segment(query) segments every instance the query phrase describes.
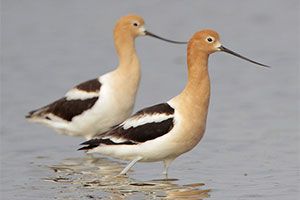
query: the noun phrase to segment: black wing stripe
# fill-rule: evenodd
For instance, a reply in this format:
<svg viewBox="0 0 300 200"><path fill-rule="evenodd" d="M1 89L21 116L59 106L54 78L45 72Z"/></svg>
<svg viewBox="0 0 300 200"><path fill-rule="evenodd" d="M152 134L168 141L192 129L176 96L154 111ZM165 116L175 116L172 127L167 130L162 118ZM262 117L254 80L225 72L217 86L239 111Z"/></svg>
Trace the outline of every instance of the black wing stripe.
<svg viewBox="0 0 300 200"><path fill-rule="evenodd" d="M101 145L101 144L108 145L132 145L137 144L155 139L164 135L170 132L174 126L174 116L170 115L173 115L175 110L167 103L162 103L164 104L160 104L150 107L146 108L138 112L129 119L141 118L146 115L152 115L163 114L167 116L165 120L158 122L150 122L139 126L133 127L126 129L122 128L125 123L126 125L126 121L120 125L102 135L99 135L99 137L85 142L80 145L87 145L78 150L87 150L92 149Z"/></svg>
<svg viewBox="0 0 300 200"><path fill-rule="evenodd" d="M70 121L72 120L72 118L82 113L86 110L92 107L98 99L98 97L93 97L95 98L83 99L85 100L77 99L73 99L67 100L66 98L62 98L48 105L38 109L29 112L26 116L26 118L31 118L35 116L41 117L46 114L51 113L65 120ZM98 79L94 79L87 81L75 86L75 88L82 91L91 92L99 92L102 84L100 83ZM50 119L50 118L46 116L46 119Z"/></svg>
<svg viewBox="0 0 300 200"><path fill-rule="evenodd" d="M169 104L165 103L160 103L162 104L159 104L149 107L143 109L139 111L135 114L134 113L133 117L136 116L147 114L149 115L154 114L161 114L163 113L167 115L170 115L174 113L174 108L172 108Z"/></svg>
<svg viewBox="0 0 300 200"><path fill-rule="evenodd" d="M78 149L79 150L87 150L92 149L96 147L97 147L102 144L105 145L131 145L136 143L134 143L129 141L118 143L116 143L112 141L109 139L92 139L90 140L85 142L79 145L88 145Z"/></svg>
<svg viewBox="0 0 300 200"><path fill-rule="evenodd" d="M47 110L48 113L51 113L55 115L68 121L72 121L73 117L77 116L81 114L85 111L89 109L94 106L94 105L98 99L98 97L96 97L92 98L83 100L68 100L65 98L63 98L49 105L49 107Z"/></svg>
<svg viewBox="0 0 300 200"><path fill-rule="evenodd" d="M75 87L76 88L79 90L80 90L88 92L99 92L100 90L101 84L98 79L94 79L87 81L80 84Z"/></svg>
<svg viewBox="0 0 300 200"><path fill-rule="evenodd" d="M159 123L149 123L135 128L125 129L127 130L122 129L112 130L116 133L112 137L125 139L127 141L121 142L115 142L109 139L92 139L85 142L80 145L88 145L77 150L87 150L92 149L101 145L133 145L141 142L145 142L151 140L152 140L165 134L169 132L173 127L173 119L169 119ZM123 130L124 132L121 131Z"/></svg>
<svg viewBox="0 0 300 200"><path fill-rule="evenodd" d="M135 127L132 127L128 129L124 129L121 127L116 130L115 130L113 135L117 138L119 137L126 140L130 141L139 142L145 142L149 140L152 140L161 136L167 133L174 127L173 118L169 118L169 119L156 123L157 122L143 124L143 125Z"/></svg>
<svg viewBox="0 0 300 200"><path fill-rule="evenodd" d="M68 121L72 121L73 117L77 116L81 114L85 111L89 109L94 106L94 105L98 99L98 97L82 100L69 100L68 101L66 97L64 97L48 105L37 110L35 110L28 113L30 114L25 117L28 118L35 116L46 116L46 119L51 119L45 115L50 114L52 114L57 116L63 119Z"/></svg>
<svg viewBox="0 0 300 200"><path fill-rule="evenodd" d="M110 131L106 134L105 135L109 135L117 138L121 138L129 141L138 142L145 142L149 140L152 140L161 136L162 136L167 133L173 128L174 124L173 117L167 119L160 122L152 122L148 123L135 127L131 127L127 129L124 129L122 125ZM156 115L158 114L173 115L175 110L169 104L165 103L161 103L141 110L132 116L132 118L138 118L142 117L146 115ZM124 125L127 124L125 120Z"/></svg>

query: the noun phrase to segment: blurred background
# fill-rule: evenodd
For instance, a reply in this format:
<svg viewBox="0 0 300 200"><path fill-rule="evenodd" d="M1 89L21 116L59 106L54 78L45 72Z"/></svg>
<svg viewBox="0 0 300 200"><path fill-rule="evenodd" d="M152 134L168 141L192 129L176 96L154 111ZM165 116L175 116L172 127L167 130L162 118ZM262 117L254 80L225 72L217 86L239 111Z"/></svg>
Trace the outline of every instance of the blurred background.
<svg viewBox="0 0 300 200"><path fill-rule="evenodd" d="M69 89L78 83L98 76L114 69L118 63L113 43L112 30L117 19L129 13L136 13L145 19L147 30L167 38L177 40L188 40L195 32L204 28L212 28L220 33L223 45L247 57L271 66L271 69L264 69L224 53L216 53L210 56L209 68L212 85L212 93L206 133L200 144L192 151L175 160L170 169L170 177L177 179L174 183L179 189L193 183L205 183L204 189L212 189L209 193L211 199L299 199L300 123L299 83L300 11L299 0L243 0L212 1L208 0L125 1L71 0L1 0L1 193L1 198L6 199L88 199L89 192L95 193L98 197L108 198L113 194L105 192L119 184L115 182L107 189L87 190L77 184L58 184L44 181L45 177L53 176L54 172L48 168L71 158L81 159L84 155L76 150L83 139L58 135L53 130L43 126L26 122L24 118L27 112L51 102L62 96ZM136 46L142 65L142 79L136 103L135 110L161 102L165 102L183 89L186 81L186 46L170 44L148 37L137 38ZM136 181L144 181L162 177L162 163L140 163L135 166L129 176ZM144 190L135 189L135 196L128 195L127 199L141 199L150 198ZM157 190L159 194L168 190L163 186L161 191Z"/></svg>

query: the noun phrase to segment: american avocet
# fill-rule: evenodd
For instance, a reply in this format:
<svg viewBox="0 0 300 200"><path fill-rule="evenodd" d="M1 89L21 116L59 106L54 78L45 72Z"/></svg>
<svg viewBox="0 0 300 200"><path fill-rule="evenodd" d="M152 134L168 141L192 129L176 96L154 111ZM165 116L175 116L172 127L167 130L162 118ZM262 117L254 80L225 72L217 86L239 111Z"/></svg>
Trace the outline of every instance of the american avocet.
<svg viewBox="0 0 300 200"><path fill-rule="evenodd" d="M67 92L64 97L44 107L30 112L26 117L33 122L38 122L47 125L64 134L74 136L82 136L89 139L97 133L105 132L114 126L120 123L130 116L132 112L140 80L140 63L135 48L135 37L147 35L156 38L173 43L186 44L186 42L179 42L166 39L158 36L148 31L144 27L144 20L140 16L134 15L129 15L121 18L117 21L114 31L114 39L115 45L119 59L119 64L116 70L94 79L82 83L76 86Z"/></svg>
<svg viewBox="0 0 300 200"><path fill-rule="evenodd" d="M170 164L175 158L182 154L191 150L201 139L205 131L210 95L210 82L208 70L208 59L209 55L215 52L220 51L226 52L256 64L267 67L267 66L256 62L242 56L222 46L220 42L218 33L212 30L204 30L194 34L188 43L187 53L188 75L188 81L186 86L180 94L167 102L149 107L141 110L115 128L100 136L81 144L86 145L78 150L86 150L90 153L99 153L117 158L132 161L120 174L125 174L137 161L146 162L164 161L164 172L167 176L167 171Z"/></svg>

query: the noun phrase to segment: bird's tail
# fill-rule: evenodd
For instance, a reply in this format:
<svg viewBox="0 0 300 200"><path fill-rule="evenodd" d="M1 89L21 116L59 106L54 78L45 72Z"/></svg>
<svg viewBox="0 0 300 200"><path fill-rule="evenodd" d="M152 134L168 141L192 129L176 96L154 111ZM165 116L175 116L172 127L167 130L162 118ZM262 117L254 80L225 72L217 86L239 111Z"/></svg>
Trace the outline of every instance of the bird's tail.
<svg viewBox="0 0 300 200"><path fill-rule="evenodd" d="M82 143L79 145L85 145L85 146L78 149L79 150L89 150L99 146L99 145L103 143L103 139L102 139L94 138L96 139L92 139Z"/></svg>
<svg viewBox="0 0 300 200"><path fill-rule="evenodd" d="M41 118L44 114L47 109L47 107L43 107L29 112L28 113L25 117L25 118L31 120L29 119Z"/></svg>

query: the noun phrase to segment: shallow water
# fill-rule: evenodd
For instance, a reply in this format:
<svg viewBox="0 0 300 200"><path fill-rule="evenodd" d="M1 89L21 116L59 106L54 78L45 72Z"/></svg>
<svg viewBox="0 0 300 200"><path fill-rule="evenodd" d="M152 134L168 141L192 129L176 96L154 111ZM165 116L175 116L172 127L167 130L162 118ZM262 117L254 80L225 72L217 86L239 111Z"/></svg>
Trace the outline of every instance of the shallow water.
<svg viewBox="0 0 300 200"><path fill-rule="evenodd" d="M55 172L52 176L43 179L46 181L58 183L67 187L68 191L64 191L62 195L57 197L65 199L66 198L74 199L79 196L81 197L96 198L107 198L111 197L115 199L133 198L142 199L156 198L173 199L200 199L208 197L209 189L201 189L205 185L202 183L197 183L182 185L177 184L178 179L165 179L167 178L150 180L136 180L127 176L118 176L117 174L122 170L123 166L118 162L114 162L104 158L88 158L90 157L80 158L69 158L54 166L49 167Z"/></svg>
<svg viewBox="0 0 300 200"><path fill-rule="evenodd" d="M299 1L295 0L284 1L276 0L272 1L250 0L241 2L236 0L214 2L210 1L171 1L163 1L131 2L117 1L102 3L96 0L86 1L45 1L31 0L25 1L3 0L1 8L2 19L1 46L1 199L156 199L213 199L300 199L300 193L300 163L300 149L299 58L300 37ZM212 85L212 94L206 134L198 146L190 152L176 159L169 169L169 180L164 180L162 163L137 163L127 176L116 177L119 171L126 166L126 162L104 158L90 158L75 150L83 140L60 135L45 127L27 123L23 117L28 111L58 98L69 88L79 82L93 78L110 70L117 64L112 39L112 29L116 19L130 12L134 12L144 16L148 30L171 39L186 40L196 31L202 28L214 28L220 32L224 46L256 60L272 66L272 70L263 69L223 53L215 54L210 57L210 73ZM138 38L137 47L143 67L143 77L135 110L167 100L180 92L186 81L185 57L186 51L185 46L170 45L150 38Z"/></svg>

